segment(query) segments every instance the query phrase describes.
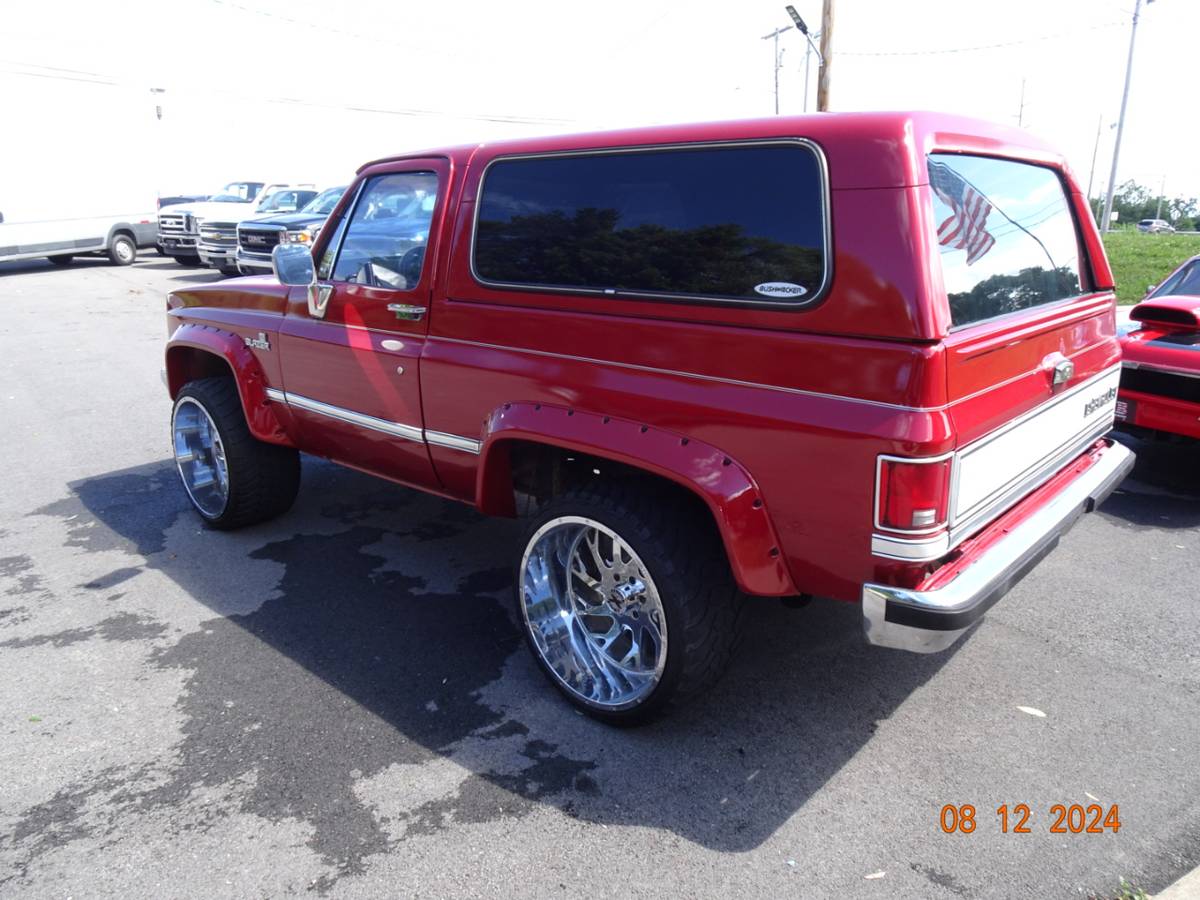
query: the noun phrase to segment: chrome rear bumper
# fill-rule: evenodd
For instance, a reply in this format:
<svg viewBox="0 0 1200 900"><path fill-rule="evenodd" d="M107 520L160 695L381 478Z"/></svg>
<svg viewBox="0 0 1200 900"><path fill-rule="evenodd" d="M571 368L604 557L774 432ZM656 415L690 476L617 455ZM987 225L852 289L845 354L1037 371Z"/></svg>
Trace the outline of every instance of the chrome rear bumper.
<svg viewBox="0 0 1200 900"><path fill-rule="evenodd" d="M867 640L875 645L926 653L937 652L950 646L1014 585L1038 564L1057 544L1060 538L1084 512L1090 512L1112 493L1133 467L1135 455L1121 444L1111 444L1099 460L1024 521L1020 523L943 588L926 591L866 583L862 591L863 621Z"/></svg>

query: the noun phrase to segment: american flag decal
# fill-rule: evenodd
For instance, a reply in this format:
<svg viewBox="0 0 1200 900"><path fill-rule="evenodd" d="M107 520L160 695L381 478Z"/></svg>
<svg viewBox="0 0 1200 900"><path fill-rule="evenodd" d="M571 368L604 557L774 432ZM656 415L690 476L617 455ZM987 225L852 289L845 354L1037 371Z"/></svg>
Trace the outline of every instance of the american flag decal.
<svg viewBox="0 0 1200 900"><path fill-rule="evenodd" d="M983 194L976 190L946 164L938 162L930 162L929 166L931 186L937 195L952 211L952 215L938 226L938 241L943 246L967 250L967 264L971 265L985 255L995 243L995 239L988 231L986 225L992 206Z"/></svg>

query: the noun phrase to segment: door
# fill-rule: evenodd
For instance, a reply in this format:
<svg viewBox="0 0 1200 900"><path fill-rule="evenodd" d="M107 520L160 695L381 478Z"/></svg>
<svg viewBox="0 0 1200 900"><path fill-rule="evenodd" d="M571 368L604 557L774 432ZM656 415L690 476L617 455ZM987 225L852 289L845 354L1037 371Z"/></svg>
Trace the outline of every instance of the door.
<svg viewBox="0 0 1200 900"><path fill-rule="evenodd" d="M310 304L306 289L294 288L279 339L286 400L296 420L303 449L385 477L420 486L437 484L424 440L420 390L420 360L428 326L427 313L433 278L433 252L428 246L436 234L446 196L448 166L444 160L406 160L360 181L355 198L337 222L326 223L332 231L318 266L316 300Z"/></svg>

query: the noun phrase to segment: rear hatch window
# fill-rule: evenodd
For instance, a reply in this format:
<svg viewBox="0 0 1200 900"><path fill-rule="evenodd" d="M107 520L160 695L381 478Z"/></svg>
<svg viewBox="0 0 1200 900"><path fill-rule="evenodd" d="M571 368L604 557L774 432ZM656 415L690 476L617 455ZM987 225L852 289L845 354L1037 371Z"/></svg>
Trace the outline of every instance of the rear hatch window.
<svg viewBox="0 0 1200 900"><path fill-rule="evenodd" d="M952 325L956 328L1026 309L1078 296L1083 292L1079 245L1074 221L1062 181L1054 170L1026 163L967 155L932 154L927 161L945 286L950 308Z"/></svg>

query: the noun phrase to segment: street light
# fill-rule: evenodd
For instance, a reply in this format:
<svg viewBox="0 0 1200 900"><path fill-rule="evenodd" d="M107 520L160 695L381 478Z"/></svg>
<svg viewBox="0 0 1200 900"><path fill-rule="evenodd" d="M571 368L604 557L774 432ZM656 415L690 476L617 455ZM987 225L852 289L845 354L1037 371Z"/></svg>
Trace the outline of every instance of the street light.
<svg viewBox="0 0 1200 900"><path fill-rule="evenodd" d="M809 74L811 53L815 52L820 65L824 63L819 49L815 44L807 26L793 5L786 5L785 9L794 22L796 27L805 37L807 41L805 61L805 77L803 110L807 113L807 101L809 93Z"/></svg>

